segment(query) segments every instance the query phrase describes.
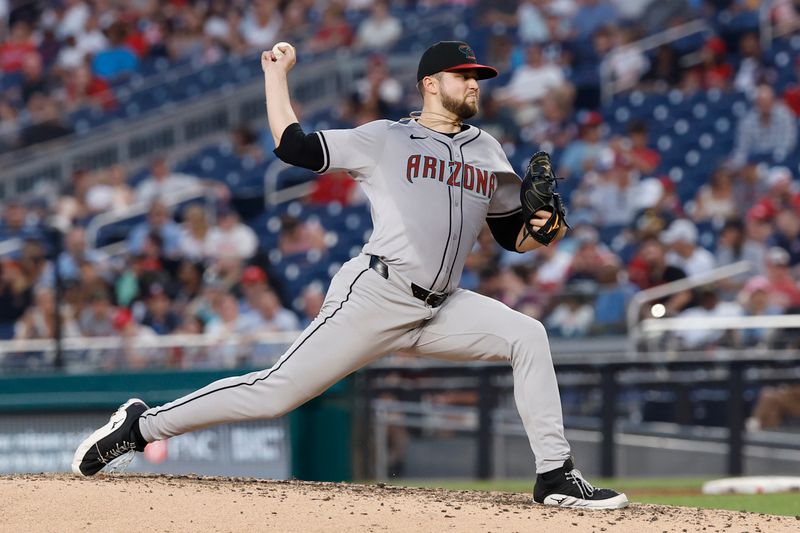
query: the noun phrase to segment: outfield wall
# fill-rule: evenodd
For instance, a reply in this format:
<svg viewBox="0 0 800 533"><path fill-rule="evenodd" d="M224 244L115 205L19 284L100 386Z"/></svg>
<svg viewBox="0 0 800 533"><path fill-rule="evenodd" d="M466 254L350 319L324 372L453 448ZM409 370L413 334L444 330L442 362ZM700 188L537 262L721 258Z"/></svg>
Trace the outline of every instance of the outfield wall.
<svg viewBox="0 0 800 533"><path fill-rule="evenodd" d="M222 371L161 371L129 373L5 376L0 378L0 473L47 472L69 472L73 452L81 441L96 428L106 423L111 412L130 397L139 397L150 405L160 405L195 390L215 380L248 372L251 368ZM349 480L351 476L349 386L344 380L321 396L287 416L274 420L256 421L218 426L169 439L165 445L138 455L126 470L136 472L240 476L280 479L293 477L337 481ZM319 457L324 449L324 461Z"/></svg>

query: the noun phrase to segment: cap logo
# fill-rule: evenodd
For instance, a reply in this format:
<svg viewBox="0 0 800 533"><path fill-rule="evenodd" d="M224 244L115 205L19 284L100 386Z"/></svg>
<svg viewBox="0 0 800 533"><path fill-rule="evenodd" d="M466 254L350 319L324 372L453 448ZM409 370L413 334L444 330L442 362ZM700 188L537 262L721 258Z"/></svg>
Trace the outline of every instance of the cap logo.
<svg viewBox="0 0 800 533"><path fill-rule="evenodd" d="M465 44L461 44L458 49L466 58L466 59L470 60L474 62L476 59L475 55L471 47Z"/></svg>

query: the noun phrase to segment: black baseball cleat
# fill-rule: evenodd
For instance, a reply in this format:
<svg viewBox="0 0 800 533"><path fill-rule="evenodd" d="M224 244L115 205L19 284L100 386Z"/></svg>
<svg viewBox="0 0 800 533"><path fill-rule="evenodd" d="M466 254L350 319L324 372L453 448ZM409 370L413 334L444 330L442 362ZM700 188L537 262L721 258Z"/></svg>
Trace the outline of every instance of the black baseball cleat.
<svg viewBox="0 0 800 533"><path fill-rule="evenodd" d="M626 507L629 503L625 494L604 488L596 488L583 478L581 472L575 468L572 460L568 459L561 468L543 474L539 474L533 491L533 500L539 504L563 507L590 509L617 509Z"/></svg>
<svg viewBox="0 0 800 533"><path fill-rule="evenodd" d="M133 430L135 423L141 414L147 410L148 406L141 400L134 398L124 403L110 418L108 423L94 432L77 447L72 463L72 471L76 474L83 476L92 476L104 468L114 460L133 452L144 450L144 445L136 436Z"/></svg>

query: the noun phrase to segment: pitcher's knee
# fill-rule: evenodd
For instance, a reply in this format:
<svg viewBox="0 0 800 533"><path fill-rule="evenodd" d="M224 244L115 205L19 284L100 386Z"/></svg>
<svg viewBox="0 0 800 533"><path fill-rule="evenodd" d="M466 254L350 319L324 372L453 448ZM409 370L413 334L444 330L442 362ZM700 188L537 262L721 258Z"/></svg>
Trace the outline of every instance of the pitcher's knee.
<svg viewBox="0 0 800 533"><path fill-rule="evenodd" d="M549 343L546 330L543 324L539 320L527 317L527 320L517 322L518 329L509 337L512 347L512 357L519 356L530 356L539 353L549 353Z"/></svg>
<svg viewBox="0 0 800 533"><path fill-rule="evenodd" d="M514 337L525 343L538 343L547 342L547 332L543 324L539 321L529 317L525 317L525 320L516 321Z"/></svg>

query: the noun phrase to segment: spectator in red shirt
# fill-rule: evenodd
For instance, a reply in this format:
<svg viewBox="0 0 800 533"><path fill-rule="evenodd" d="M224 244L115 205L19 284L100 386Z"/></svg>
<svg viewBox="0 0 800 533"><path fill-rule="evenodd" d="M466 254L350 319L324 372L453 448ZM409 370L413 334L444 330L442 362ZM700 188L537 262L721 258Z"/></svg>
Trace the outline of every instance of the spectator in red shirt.
<svg viewBox="0 0 800 533"><path fill-rule="evenodd" d="M343 47L350 47L354 39L354 33L352 28L344 17L343 11L341 7L334 4L325 9L321 24L317 31L308 45L308 48L311 52L318 53Z"/></svg>
<svg viewBox="0 0 800 533"><path fill-rule="evenodd" d="M21 71L26 55L38 52L32 40L30 27L26 21L18 21L12 27L8 38L0 47L0 68L5 73L11 73Z"/></svg>
<svg viewBox="0 0 800 533"><path fill-rule="evenodd" d="M141 59L145 58L148 54L149 50L149 44L143 33L136 27L136 14L130 14L125 17L130 20L127 25L128 28L126 36L124 40L124 45L131 50Z"/></svg>
<svg viewBox="0 0 800 533"><path fill-rule="evenodd" d="M329 172L319 177L315 182L312 190L308 198L308 202L312 204L326 204L334 202L344 205L349 205L353 200L352 196L357 184L347 172Z"/></svg>
<svg viewBox="0 0 800 533"><path fill-rule="evenodd" d="M800 306L800 288L795 280L790 267L790 254L784 249L776 246L768 249L764 261L766 276L769 283L768 291L770 303L779 307L784 311L790 308Z"/></svg>
<svg viewBox="0 0 800 533"><path fill-rule="evenodd" d="M800 117L800 54L795 59L794 65L797 82L788 86L785 90L783 96L784 102L792 111L796 116Z"/></svg>
<svg viewBox="0 0 800 533"><path fill-rule="evenodd" d="M733 68L726 60L727 48L724 41L720 38L715 36L709 39L701 50L701 64L698 68L698 73L700 77L700 84L705 89L717 88L724 90L728 88L733 74Z"/></svg>
<svg viewBox="0 0 800 533"><path fill-rule="evenodd" d="M792 173L790 169L782 166L770 168L766 178L767 190L766 194L759 202L755 204L754 208L760 206L762 210L766 213L768 218L772 219L779 211L785 208L792 208L798 213L800 213L800 194L794 186Z"/></svg>
<svg viewBox="0 0 800 533"><path fill-rule="evenodd" d="M655 237L650 237L642 241L640 248L629 264L628 271L630 281L643 290L681 279L686 277L685 272L678 267L667 264L665 246ZM674 315L689 305L692 299L692 291L686 290L654 303L663 303L667 315Z"/></svg>
<svg viewBox="0 0 800 533"><path fill-rule="evenodd" d="M113 110L117 106L117 102L109 85L106 81L93 75L90 66L85 63L75 69L64 74L63 81L65 88L65 102L69 110L73 110L88 104L93 104L99 106L105 111Z"/></svg>
<svg viewBox="0 0 800 533"><path fill-rule="evenodd" d="M631 168L638 171L646 176L651 176L660 163L660 157L659 153L648 146L648 129L646 123L640 120L637 120L630 123L628 130L629 139L622 139L624 140L611 143L617 153L618 163L625 168Z"/></svg>

